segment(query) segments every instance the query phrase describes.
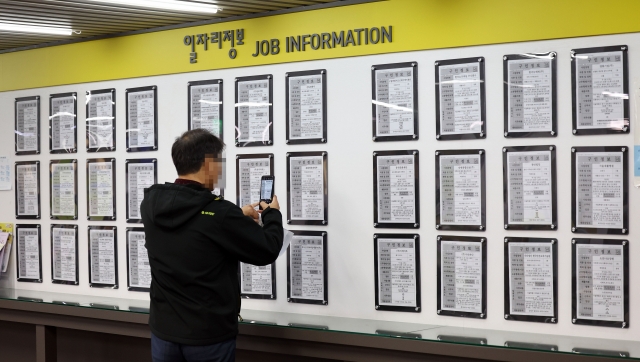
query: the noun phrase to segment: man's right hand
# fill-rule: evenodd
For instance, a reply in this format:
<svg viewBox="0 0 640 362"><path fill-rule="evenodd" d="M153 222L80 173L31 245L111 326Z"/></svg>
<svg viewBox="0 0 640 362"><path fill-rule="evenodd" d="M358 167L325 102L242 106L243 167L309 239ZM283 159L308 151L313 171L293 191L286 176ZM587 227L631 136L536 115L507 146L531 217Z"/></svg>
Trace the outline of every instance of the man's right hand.
<svg viewBox="0 0 640 362"><path fill-rule="evenodd" d="M269 205L265 202L261 202L260 205L264 211L267 207L274 209L280 210L280 208L278 200L276 195L273 195L272 201Z"/></svg>

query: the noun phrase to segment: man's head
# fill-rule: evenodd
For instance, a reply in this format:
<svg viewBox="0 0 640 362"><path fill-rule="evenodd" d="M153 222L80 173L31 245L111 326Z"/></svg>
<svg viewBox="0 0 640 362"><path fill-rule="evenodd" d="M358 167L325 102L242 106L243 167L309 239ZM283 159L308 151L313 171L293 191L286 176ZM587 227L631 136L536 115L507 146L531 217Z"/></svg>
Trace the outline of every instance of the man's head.
<svg viewBox="0 0 640 362"><path fill-rule="evenodd" d="M185 132L175 140L171 151L173 162L179 177L193 179L204 184L206 188L213 190L221 175L222 161L222 152L224 148L224 143L218 138L205 129L196 129Z"/></svg>

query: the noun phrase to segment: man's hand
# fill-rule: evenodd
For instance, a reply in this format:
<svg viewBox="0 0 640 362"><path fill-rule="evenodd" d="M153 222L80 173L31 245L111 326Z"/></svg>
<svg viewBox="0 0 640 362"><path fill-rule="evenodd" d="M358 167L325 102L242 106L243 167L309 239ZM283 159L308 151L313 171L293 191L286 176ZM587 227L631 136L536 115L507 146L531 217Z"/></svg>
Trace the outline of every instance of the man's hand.
<svg viewBox="0 0 640 362"><path fill-rule="evenodd" d="M267 207L274 209L280 210L279 203L276 195L273 195L272 201L269 205L265 202L261 202L260 205L264 211Z"/></svg>
<svg viewBox="0 0 640 362"><path fill-rule="evenodd" d="M255 222L259 222L259 215L255 208L259 203L257 202L252 204L246 205L241 208L244 215L252 218Z"/></svg>

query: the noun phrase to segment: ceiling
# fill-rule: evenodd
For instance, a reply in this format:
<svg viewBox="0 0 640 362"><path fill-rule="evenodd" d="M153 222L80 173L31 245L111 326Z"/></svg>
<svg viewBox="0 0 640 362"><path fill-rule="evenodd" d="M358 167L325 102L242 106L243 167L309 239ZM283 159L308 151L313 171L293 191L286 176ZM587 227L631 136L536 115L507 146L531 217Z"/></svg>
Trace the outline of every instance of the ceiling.
<svg viewBox="0 0 640 362"><path fill-rule="evenodd" d="M0 0L0 23L39 26L71 28L82 33L67 36L25 33L15 33L0 31L0 52L10 51L14 49L46 44L52 45L61 42L77 41L85 38L106 36L119 33L137 31L195 22L218 21L222 19L252 16L258 14L267 15L271 12L279 13L293 11L300 11L366 1L342 0L230 0L226 1L208 0L176 0L178 1L208 3L221 7L222 11L215 14L206 14L171 11L133 6L118 5L87 0L29 0L25 1L9 0Z"/></svg>

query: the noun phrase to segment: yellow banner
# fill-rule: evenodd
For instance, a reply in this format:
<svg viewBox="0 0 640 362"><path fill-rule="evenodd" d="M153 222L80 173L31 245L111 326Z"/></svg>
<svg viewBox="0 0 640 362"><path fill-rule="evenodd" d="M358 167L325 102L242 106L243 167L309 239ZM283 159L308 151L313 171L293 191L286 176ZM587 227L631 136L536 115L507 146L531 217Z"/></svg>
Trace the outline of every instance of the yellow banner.
<svg viewBox="0 0 640 362"><path fill-rule="evenodd" d="M0 91L5 91L68 84L269 64L418 50L622 33L639 32L640 26L636 14L640 13L640 0L538 0L532 1L510 0L388 0L376 2L243 20L71 44L11 53L0 54Z"/></svg>

